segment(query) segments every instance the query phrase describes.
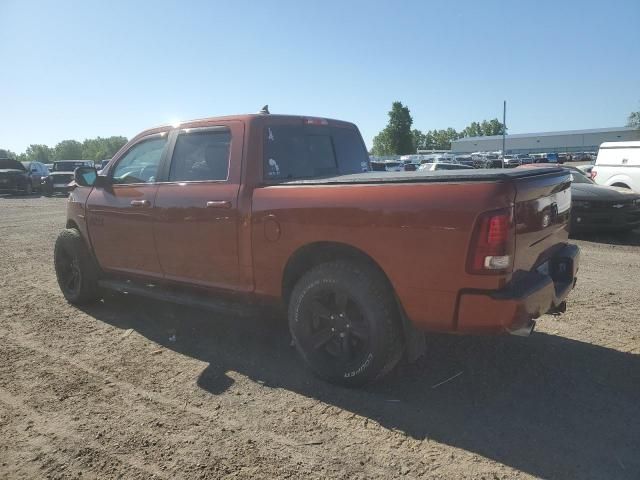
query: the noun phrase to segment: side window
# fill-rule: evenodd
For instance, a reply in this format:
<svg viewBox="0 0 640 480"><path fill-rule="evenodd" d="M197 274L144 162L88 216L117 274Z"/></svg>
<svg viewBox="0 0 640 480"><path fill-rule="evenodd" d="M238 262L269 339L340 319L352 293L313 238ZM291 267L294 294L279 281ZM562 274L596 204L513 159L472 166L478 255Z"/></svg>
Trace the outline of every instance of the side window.
<svg viewBox="0 0 640 480"><path fill-rule="evenodd" d="M229 167L229 158L231 135L228 130L206 130L184 133L180 133L177 138L173 153L169 175L169 181L222 181L227 180Z"/></svg>
<svg viewBox="0 0 640 480"><path fill-rule="evenodd" d="M164 137L156 137L141 142L132 147L118 163L115 168L113 175L113 183L118 184L147 183L152 183L156 181L160 162L165 147L167 143L167 139L165 135Z"/></svg>

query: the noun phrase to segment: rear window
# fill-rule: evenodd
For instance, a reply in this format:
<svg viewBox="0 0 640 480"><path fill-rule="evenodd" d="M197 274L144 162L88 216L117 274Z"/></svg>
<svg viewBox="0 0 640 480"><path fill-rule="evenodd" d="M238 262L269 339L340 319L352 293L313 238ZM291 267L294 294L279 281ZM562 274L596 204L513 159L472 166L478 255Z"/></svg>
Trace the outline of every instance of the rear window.
<svg viewBox="0 0 640 480"><path fill-rule="evenodd" d="M356 173L368 170L368 154L356 129L319 126L287 125L274 125L265 128L264 135L264 179L269 180L281 180L311 178Z"/></svg>

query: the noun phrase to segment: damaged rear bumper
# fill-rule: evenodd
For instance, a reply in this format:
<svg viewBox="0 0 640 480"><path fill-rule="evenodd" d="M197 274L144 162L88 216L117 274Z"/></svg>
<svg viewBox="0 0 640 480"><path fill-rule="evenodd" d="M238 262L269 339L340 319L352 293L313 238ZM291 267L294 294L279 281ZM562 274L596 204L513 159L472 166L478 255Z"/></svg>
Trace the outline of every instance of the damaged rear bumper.
<svg viewBox="0 0 640 480"><path fill-rule="evenodd" d="M518 271L514 273L512 279L506 287L498 291L463 291L459 297L457 312L457 331L467 333L486 333L507 332L519 335L528 335L535 325L535 319L546 313L564 311L566 298L574 287L577 279L580 251L576 245L566 245L549 259L532 271Z"/></svg>

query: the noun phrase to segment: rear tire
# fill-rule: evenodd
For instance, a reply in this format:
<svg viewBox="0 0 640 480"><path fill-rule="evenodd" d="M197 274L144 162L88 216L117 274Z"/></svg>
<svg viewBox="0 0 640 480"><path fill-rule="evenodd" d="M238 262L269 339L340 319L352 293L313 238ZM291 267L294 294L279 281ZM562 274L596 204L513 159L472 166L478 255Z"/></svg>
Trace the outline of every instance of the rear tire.
<svg viewBox="0 0 640 480"><path fill-rule="evenodd" d="M99 298L98 279L98 269L86 246L78 230L74 229L65 229L59 235L56 241L54 253L54 265L59 286L64 296L70 303L79 305L93 302Z"/></svg>
<svg viewBox="0 0 640 480"><path fill-rule="evenodd" d="M403 348L397 305L387 281L379 271L365 264L359 264L346 261L337 261L317 266L305 274L298 282L293 290L289 304L289 327L296 348L308 366L320 377L330 382L352 387L371 383L381 378L394 368L402 356Z"/></svg>

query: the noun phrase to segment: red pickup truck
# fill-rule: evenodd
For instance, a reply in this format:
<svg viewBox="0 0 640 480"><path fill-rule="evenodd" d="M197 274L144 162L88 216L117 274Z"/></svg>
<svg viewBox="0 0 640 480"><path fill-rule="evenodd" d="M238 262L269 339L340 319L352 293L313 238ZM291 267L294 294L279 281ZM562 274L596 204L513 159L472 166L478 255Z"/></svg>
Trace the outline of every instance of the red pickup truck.
<svg viewBox="0 0 640 480"><path fill-rule="evenodd" d="M186 304L243 310L246 306L280 305L287 309L290 329L297 350L313 371L326 379L348 385L358 385L376 380L392 369L403 355L415 359L424 347L424 332L529 334L537 316L565 308L565 299L575 284L580 250L567 242L570 207L570 174L561 168L419 172L369 172L367 151L356 125L342 121L310 117L258 114L204 119L151 129L136 136L116 154L99 176L93 167L78 168L69 201L67 225L55 245L55 267L60 287L68 301L78 304L96 300L104 287Z"/></svg>

